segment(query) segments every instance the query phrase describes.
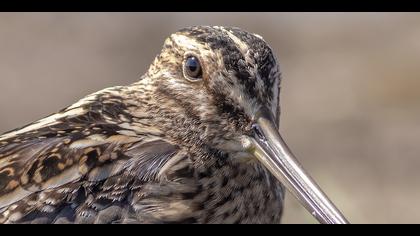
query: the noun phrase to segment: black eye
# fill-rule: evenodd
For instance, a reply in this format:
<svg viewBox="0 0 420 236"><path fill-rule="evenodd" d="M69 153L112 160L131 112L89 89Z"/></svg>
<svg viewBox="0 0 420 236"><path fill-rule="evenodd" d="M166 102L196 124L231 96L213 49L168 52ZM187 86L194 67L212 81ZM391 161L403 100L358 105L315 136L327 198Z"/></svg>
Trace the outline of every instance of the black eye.
<svg viewBox="0 0 420 236"><path fill-rule="evenodd" d="M184 65L184 75L189 79L195 80L203 78L202 77L202 70L200 62L195 56L191 56L187 57L185 62Z"/></svg>

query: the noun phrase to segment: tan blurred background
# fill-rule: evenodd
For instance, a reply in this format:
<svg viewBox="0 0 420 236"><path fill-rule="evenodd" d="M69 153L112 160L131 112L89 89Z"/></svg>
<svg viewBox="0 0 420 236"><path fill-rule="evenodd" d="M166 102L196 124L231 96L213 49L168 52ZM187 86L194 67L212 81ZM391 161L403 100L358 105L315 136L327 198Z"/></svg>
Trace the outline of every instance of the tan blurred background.
<svg viewBox="0 0 420 236"><path fill-rule="evenodd" d="M283 75L281 129L286 140L303 164L353 223L420 223L420 18L419 13L202 13L0 13L0 133L26 124L56 111L90 93L109 86L129 84L137 80L160 50L165 37L179 28L192 25L215 25L236 26L261 35L271 44L280 59ZM288 195L283 223L315 223L313 219Z"/></svg>

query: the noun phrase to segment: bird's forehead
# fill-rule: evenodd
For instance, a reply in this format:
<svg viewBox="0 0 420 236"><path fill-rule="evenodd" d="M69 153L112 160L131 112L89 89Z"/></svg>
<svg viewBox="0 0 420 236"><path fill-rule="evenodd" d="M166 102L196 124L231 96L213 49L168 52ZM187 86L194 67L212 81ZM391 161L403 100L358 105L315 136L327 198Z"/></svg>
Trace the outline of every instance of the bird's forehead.
<svg viewBox="0 0 420 236"><path fill-rule="evenodd" d="M200 53L215 55L222 58L227 70L235 72L243 71L247 68L253 68L261 72L261 77L268 77L271 69L278 67L276 59L271 48L261 36L240 29L235 27L209 26L195 26L182 29L176 33L172 35L172 39L176 44L180 45L186 50L195 50L200 51Z"/></svg>
<svg viewBox="0 0 420 236"><path fill-rule="evenodd" d="M261 36L240 29L235 27L211 26L195 26L193 27L188 27L180 30L175 34L180 35L184 35L194 40L199 43L206 43L213 49L225 47L236 46L252 48L256 43L261 44L265 44L265 42Z"/></svg>
<svg viewBox="0 0 420 236"><path fill-rule="evenodd" d="M221 51L222 53L227 52L231 54L234 53L244 54L248 52L255 53L256 57L264 51L271 52L270 48L261 36L233 27L211 26L196 26L182 29L171 36L171 39L176 42L176 44L188 49L206 49L214 51Z"/></svg>

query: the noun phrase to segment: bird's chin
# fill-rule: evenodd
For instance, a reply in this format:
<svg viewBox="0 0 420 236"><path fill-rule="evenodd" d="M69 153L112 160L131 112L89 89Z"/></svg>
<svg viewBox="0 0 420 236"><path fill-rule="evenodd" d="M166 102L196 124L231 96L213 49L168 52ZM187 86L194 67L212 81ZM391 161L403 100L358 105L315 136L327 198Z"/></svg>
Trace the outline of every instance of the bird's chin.
<svg viewBox="0 0 420 236"><path fill-rule="evenodd" d="M231 160L236 161L242 163L251 164L258 163L258 161L253 155L248 152L233 152L235 153L230 153L229 158L230 156Z"/></svg>
<svg viewBox="0 0 420 236"><path fill-rule="evenodd" d="M225 139L216 143L213 143L212 146L219 150L224 152L227 153L245 152L247 151L243 144L242 137L235 139Z"/></svg>
<svg viewBox="0 0 420 236"><path fill-rule="evenodd" d="M249 147L251 144L250 138L246 136L242 136L235 140L225 140L222 142L214 146L219 150L229 154L229 158L233 161L235 161L243 163L254 163L258 162L258 161L253 154L248 151Z"/></svg>

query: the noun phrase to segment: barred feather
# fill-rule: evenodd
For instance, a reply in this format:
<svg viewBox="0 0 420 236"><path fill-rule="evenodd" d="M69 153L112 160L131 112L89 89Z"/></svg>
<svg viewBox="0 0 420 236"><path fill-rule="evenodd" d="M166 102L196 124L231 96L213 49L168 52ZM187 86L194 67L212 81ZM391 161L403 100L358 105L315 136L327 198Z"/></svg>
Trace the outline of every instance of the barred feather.
<svg viewBox="0 0 420 236"><path fill-rule="evenodd" d="M0 136L0 223L243 223L279 223L282 211L283 187L258 163L239 158L244 155L237 141L248 128L255 111L264 104L271 107L274 114L278 116L278 93L280 80L277 62L271 50L262 38L235 28L211 27L193 27L176 32L167 40L161 53L140 81L131 85L109 88L93 94L51 116ZM201 84L184 79L182 67L184 56L189 53L198 53L206 73Z"/></svg>

